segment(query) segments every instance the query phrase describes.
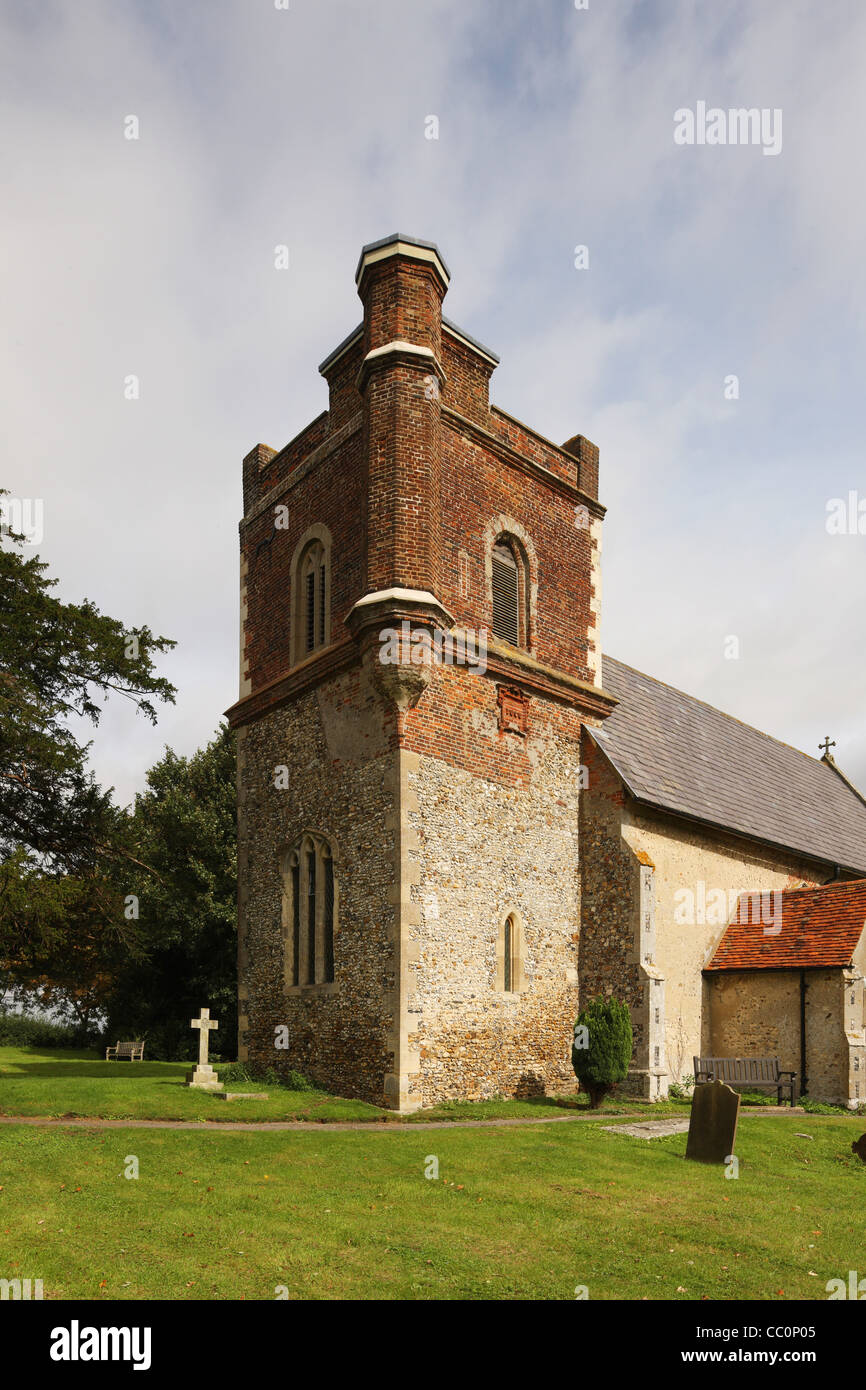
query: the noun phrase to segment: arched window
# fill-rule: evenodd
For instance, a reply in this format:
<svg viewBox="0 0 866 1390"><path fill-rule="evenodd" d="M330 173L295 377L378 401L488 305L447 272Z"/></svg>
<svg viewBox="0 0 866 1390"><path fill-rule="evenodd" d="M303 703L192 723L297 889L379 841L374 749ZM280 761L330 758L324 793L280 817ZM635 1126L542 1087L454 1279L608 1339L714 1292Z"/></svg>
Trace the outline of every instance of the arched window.
<svg viewBox="0 0 866 1390"><path fill-rule="evenodd" d="M306 655L325 644L326 584L326 569L323 546L317 542L307 550L300 572L301 595L303 602L303 628L304 650Z"/></svg>
<svg viewBox="0 0 866 1390"><path fill-rule="evenodd" d="M283 932L285 944L285 978L289 988L331 983L334 979L334 938L336 926L336 890L332 849L325 836L307 832L285 857L283 872Z"/></svg>
<svg viewBox="0 0 866 1390"><path fill-rule="evenodd" d="M512 992L514 976L514 961L513 957L514 943L514 917L510 914L506 919L504 926L504 978L503 987L505 992Z"/></svg>
<svg viewBox="0 0 866 1390"><path fill-rule="evenodd" d="M295 663L302 661L320 648L327 646L330 640L330 536L324 527L315 527L307 534L296 555L292 575L293 603L292 643L293 659Z"/></svg>
<svg viewBox="0 0 866 1390"><path fill-rule="evenodd" d="M508 994L519 993L525 989L524 968L523 931L519 914L515 911L510 911L500 925L496 954L496 989Z"/></svg>
<svg viewBox="0 0 866 1390"><path fill-rule="evenodd" d="M492 629L494 636L514 646L528 646L527 597L526 564L521 550L511 537L501 535L494 544L492 554Z"/></svg>

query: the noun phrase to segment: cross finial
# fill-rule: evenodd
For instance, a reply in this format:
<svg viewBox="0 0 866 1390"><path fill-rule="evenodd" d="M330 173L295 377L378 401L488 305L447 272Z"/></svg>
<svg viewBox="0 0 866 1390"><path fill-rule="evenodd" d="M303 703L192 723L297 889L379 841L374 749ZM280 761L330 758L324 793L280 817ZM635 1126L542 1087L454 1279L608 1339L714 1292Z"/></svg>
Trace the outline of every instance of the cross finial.
<svg viewBox="0 0 866 1390"><path fill-rule="evenodd" d="M829 739L826 735L824 743L818 745L819 750L823 750L824 757L829 757L831 748L836 746L836 742Z"/></svg>

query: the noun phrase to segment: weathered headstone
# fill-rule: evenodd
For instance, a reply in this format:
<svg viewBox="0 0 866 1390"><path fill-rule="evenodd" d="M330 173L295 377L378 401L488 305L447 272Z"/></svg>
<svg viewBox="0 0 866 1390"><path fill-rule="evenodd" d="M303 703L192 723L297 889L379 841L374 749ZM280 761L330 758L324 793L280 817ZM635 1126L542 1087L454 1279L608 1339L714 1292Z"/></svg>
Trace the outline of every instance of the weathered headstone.
<svg viewBox="0 0 866 1390"><path fill-rule="evenodd" d="M685 1158L704 1162L724 1164L733 1156L740 1102L740 1095L720 1081L697 1084L694 1088Z"/></svg>
<svg viewBox="0 0 866 1390"><path fill-rule="evenodd" d="M866 1162L866 1132L860 1138L852 1143L852 1151L859 1156L862 1161Z"/></svg>
<svg viewBox="0 0 866 1390"><path fill-rule="evenodd" d="M213 1068L208 1062L209 1031L218 1028L218 1022L210 1019L208 1008L202 1008L198 1019L191 1019L191 1027L199 1029L199 1064L187 1075L187 1085L193 1088L215 1091L223 1091L223 1086Z"/></svg>

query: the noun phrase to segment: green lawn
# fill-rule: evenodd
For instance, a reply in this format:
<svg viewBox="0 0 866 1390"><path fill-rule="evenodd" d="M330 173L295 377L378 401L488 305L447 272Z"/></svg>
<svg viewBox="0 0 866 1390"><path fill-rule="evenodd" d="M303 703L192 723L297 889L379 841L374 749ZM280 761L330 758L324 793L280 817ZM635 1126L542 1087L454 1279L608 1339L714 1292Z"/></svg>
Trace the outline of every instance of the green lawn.
<svg viewBox="0 0 866 1390"><path fill-rule="evenodd" d="M863 1120L823 1117L764 1117L746 1114L738 1137L739 1179L727 1181L722 1168L684 1162L684 1134L648 1142L607 1133L594 1121L521 1128L294 1132L189 1132L0 1128L0 1277L43 1278L46 1298L272 1299L281 1284L292 1299L574 1299L577 1285L587 1286L590 1299L826 1299L826 1281L863 1267L862 1214L866 1197L866 1167L850 1152ZM432 1155L439 1161L439 1180L424 1178ZM123 1176L131 1155L138 1160L138 1179Z"/></svg>
<svg viewBox="0 0 866 1390"><path fill-rule="evenodd" d="M23 1115L80 1116L110 1118L219 1120L340 1119L376 1119L385 1113L362 1102L335 1098L319 1092L296 1092L244 1083L228 1089L263 1091L269 1099L228 1102L184 1085L193 1063L140 1062L106 1062L91 1052L0 1047L0 1114Z"/></svg>
<svg viewBox="0 0 866 1390"><path fill-rule="evenodd" d="M215 1120L220 1121L295 1120L379 1120L400 1123L394 1114L364 1102L338 1098L322 1092L293 1091L247 1083L233 1083L228 1089L262 1091L269 1099L227 1102L210 1094L190 1089L184 1083L192 1063L141 1062L105 1062L97 1053L0 1047L0 1114L30 1116ZM569 1113L586 1107L586 1098L560 1101L540 1096L522 1101L502 1101L449 1103L407 1118L410 1123L427 1119L516 1118ZM622 1113L644 1108L638 1103L608 1100L606 1113ZM688 1106L672 1104L664 1108L688 1113Z"/></svg>

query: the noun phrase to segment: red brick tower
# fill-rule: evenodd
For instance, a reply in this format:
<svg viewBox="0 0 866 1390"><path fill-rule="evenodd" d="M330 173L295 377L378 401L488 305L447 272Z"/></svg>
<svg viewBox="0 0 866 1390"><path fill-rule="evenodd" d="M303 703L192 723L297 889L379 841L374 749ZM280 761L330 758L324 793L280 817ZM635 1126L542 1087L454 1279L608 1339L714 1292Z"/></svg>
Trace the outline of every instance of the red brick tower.
<svg viewBox="0 0 866 1390"><path fill-rule="evenodd" d="M600 520L597 449L580 435L557 447L489 403L489 378L499 359L441 315L450 275L436 245L397 234L363 248L356 276L364 322L322 362L330 407L279 453L259 444L244 460L244 518L241 524L241 697L229 714L239 738L239 935L240 1053L261 1064L294 1067L335 1090L407 1110L448 1097L511 1094L570 1084L570 1029L575 1014L579 923L578 829L581 726L602 720L615 703L600 687Z"/></svg>

